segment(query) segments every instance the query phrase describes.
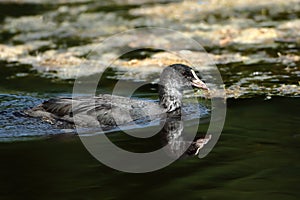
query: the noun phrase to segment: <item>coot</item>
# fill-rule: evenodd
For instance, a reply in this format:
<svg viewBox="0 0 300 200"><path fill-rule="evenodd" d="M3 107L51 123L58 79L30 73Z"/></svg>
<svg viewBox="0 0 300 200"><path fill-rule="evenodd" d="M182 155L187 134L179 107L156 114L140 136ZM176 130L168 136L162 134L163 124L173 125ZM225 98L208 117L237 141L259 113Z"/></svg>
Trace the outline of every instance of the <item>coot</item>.
<svg viewBox="0 0 300 200"><path fill-rule="evenodd" d="M205 83L199 79L195 72L191 67L181 64L174 64L165 68L161 74L159 85L159 103L137 99L105 94L92 97L60 98L51 99L31 109L25 111L26 114L32 117L38 117L45 121L63 128L74 128L74 124L81 127L106 127L116 127L114 126L134 122L142 123L148 120L152 120L158 117L163 113L170 113L179 111L182 105L183 91L192 87L196 87L207 91L208 89Z"/></svg>

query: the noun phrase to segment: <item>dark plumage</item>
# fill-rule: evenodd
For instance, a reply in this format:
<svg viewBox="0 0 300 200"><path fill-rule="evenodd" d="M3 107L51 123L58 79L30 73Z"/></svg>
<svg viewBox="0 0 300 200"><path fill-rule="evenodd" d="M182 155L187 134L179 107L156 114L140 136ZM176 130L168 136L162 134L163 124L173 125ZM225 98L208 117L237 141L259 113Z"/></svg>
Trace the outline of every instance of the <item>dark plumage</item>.
<svg viewBox="0 0 300 200"><path fill-rule="evenodd" d="M121 125L132 122L137 122L144 123L150 120L156 119L163 113L169 113L177 111L182 105L183 90L193 87L192 86L207 90L208 89L204 83L198 78L192 68L181 64L174 64L165 68L161 74L159 86L159 104L152 102L118 96L113 96L105 94L94 97L61 98L53 99L46 101L40 105L31 109L25 111L26 114L33 117L39 117L48 122L66 128L74 128L74 121L76 121L76 125L84 127L96 127L100 125L102 127L113 127L117 125Z"/></svg>

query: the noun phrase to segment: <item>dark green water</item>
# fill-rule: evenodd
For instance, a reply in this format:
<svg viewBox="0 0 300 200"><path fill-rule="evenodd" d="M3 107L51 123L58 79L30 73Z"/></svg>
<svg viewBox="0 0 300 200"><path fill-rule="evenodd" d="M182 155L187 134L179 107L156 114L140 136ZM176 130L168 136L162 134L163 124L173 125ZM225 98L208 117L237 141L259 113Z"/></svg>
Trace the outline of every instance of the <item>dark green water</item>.
<svg viewBox="0 0 300 200"><path fill-rule="evenodd" d="M0 199L54 199L152 199L156 198L189 199L299 199L300 158L299 154L300 146L300 137L299 116L295 115L300 112L300 103L298 98L275 98L268 101L256 99L229 101L227 118L224 130L219 141L211 153L206 158L191 157L178 161L163 169L155 172L143 174L130 174L121 172L108 168L93 158L83 146L78 137L73 135L61 135L29 141L9 142L0 144L1 169L0 194ZM122 133L115 133L118 137L117 144L130 144L130 139L122 137Z"/></svg>
<svg viewBox="0 0 300 200"><path fill-rule="evenodd" d="M100 163L89 154L77 136L73 134L61 134L60 130L54 128L50 125L31 118L25 118L18 115L18 111L37 104L50 97L70 95L72 84L67 81L62 81L44 78L34 71L26 71L26 67L17 68L22 70L29 75L22 77L14 76L16 68L12 66L2 65L3 76L0 95L1 115L0 125L1 129L0 155L1 159L0 199L143 199L166 198L181 199L299 199L300 158L299 154L300 146L300 130L299 121L300 103L299 98L274 97L268 101L260 98L228 100L228 110L225 126L219 141L211 153L206 158L190 157L179 160L167 167L158 171L142 174L130 174L114 170ZM143 142L127 137L121 131L110 134L110 139L118 145L139 152L145 149ZM154 85L145 88L135 95L144 97L156 98ZM104 79L105 84L100 91L109 91L113 80ZM205 124L199 127L199 135L207 128ZM35 88L37 81L40 85Z"/></svg>

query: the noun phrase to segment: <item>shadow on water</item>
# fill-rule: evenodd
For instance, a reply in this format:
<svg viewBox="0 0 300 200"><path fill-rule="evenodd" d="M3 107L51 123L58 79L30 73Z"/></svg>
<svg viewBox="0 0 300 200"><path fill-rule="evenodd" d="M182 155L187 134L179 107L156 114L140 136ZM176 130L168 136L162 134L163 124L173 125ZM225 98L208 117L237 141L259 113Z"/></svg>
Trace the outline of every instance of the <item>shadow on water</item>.
<svg viewBox="0 0 300 200"><path fill-rule="evenodd" d="M18 2L10 3L6 3L0 2L0 22L4 20L4 18L8 16L15 17L30 15L42 14L43 13L46 11L48 11L56 8L57 6L52 5L48 4L46 5L42 4L26 3L16 3Z"/></svg>
<svg viewBox="0 0 300 200"><path fill-rule="evenodd" d="M66 92L70 93L72 88L73 81L69 80L62 80L50 78L46 78L48 77L39 73L35 70L33 70L31 65L29 65L14 63L0 62L0 68L1 72L0 77L0 91L15 91L13 92L20 91L24 92L43 93L59 93Z"/></svg>

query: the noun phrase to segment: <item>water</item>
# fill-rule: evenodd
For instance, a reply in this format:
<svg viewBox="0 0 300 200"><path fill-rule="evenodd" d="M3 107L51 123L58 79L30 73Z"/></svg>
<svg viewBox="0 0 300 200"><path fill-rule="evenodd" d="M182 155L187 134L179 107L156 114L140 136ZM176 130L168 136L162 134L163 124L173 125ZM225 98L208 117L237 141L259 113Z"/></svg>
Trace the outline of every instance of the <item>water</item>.
<svg viewBox="0 0 300 200"><path fill-rule="evenodd" d="M155 172L143 174L130 174L117 171L109 168L99 162L90 155L79 140L78 136L65 134L35 140L12 142L1 142L0 148L1 166L0 199L31 198L50 199L54 198L63 199L126 199L137 198L150 199L164 197L164 198L209 199L296 199L300 198L299 185L300 170L299 148L300 135L299 118L300 104L299 99L295 98L274 98L267 101L257 97L257 99L229 100L226 122L221 138L211 153L206 157L202 159L191 157L178 161L163 169ZM120 132L116 132L111 138L116 144L125 147L134 147L136 151L143 150L143 143L134 141Z"/></svg>
<svg viewBox="0 0 300 200"><path fill-rule="evenodd" d="M54 1L27 0L22 3L3 1L0 6L0 39L1 43L0 80L0 199L163 199L271 199L298 200L300 196L300 161L299 157L300 139L300 118L299 83L300 71L298 30L300 13L298 4L289 0L262 4L243 3L230 1L220 16L220 7L212 5L211 10L206 10L205 6L200 9L191 2L168 4L170 0L144 1L89 1ZM112 169L99 162L87 151L76 134L59 129L37 119L25 117L22 111L53 97L70 97L74 80L57 78L65 78L64 73L74 75L76 70L68 65L70 55L80 59L86 58L93 45L112 35L133 28L147 26L169 27L199 41L212 56L217 59L217 64L225 84L230 91L225 125L221 136L216 146L205 158L200 159L196 156L187 156L158 171L142 174L129 174ZM118 80L129 68L123 67L132 64L130 59L135 59L133 63L144 64L144 68L137 67L123 83L134 88L142 80L154 80L160 68L148 74L142 70L155 63L142 61L159 55L162 50L147 48L130 52L118 58L119 63L124 64L120 69L109 69L105 72L97 93L110 93ZM161 146L160 136L147 140L133 138L116 129L107 134L110 140L123 149L135 152L145 152L157 149ZM157 99L157 83L145 85L137 90L133 97L151 100ZM91 58L104 63L119 50L113 43L106 51ZM203 137L208 127L206 122L198 127L197 137ZM135 49L139 44L121 44L130 49ZM196 7L190 12L185 12L188 4ZM196 128L191 122L184 128ZM200 100L204 104L208 101Z"/></svg>
<svg viewBox="0 0 300 200"><path fill-rule="evenodd" d="M50 97L71 95L72 84L67 81L61 81L44 77L35 72L29 72L27 76L15 76L14 81L6 80L6 84L1 86L0 105L0 127L0 150L1 164L0 199L34 198L51 199L55 198L62 199L102 199L137 198L150 199L162 197L166 198L209 199L298 199L300 195L298 183L300 176L300 165L299 152L300 132L299 121L300 103L299 98L283 97L276 97L266 100L262 97L247 99L228 99L228 109L225 126L219 141L213 150L207 157L200 159L195 156L181 159L161 170L144 174L130 174L114 170L100 163L87 152L77 135L73 133L64 133L59 129L39 120L22 116L21 111L38 104ZM136 152L145 152L159 148L160 144L155 139L147 142L127 136L122 131L115 131L108 136L114 143L122 148ZM147 85L136 93L136 97L152 99L157 98L155 85ZM110 91L113 80L103 78L102 88L97 92ZM2 65L3 74L14 74L14 67ZM203 136L207 128L207 123L199 125L198 136ZM41 84L35 89L36 78ZM114 72L108 71L104 77L108 77ZM23 80L23 85L17 85Z"/></svg>

